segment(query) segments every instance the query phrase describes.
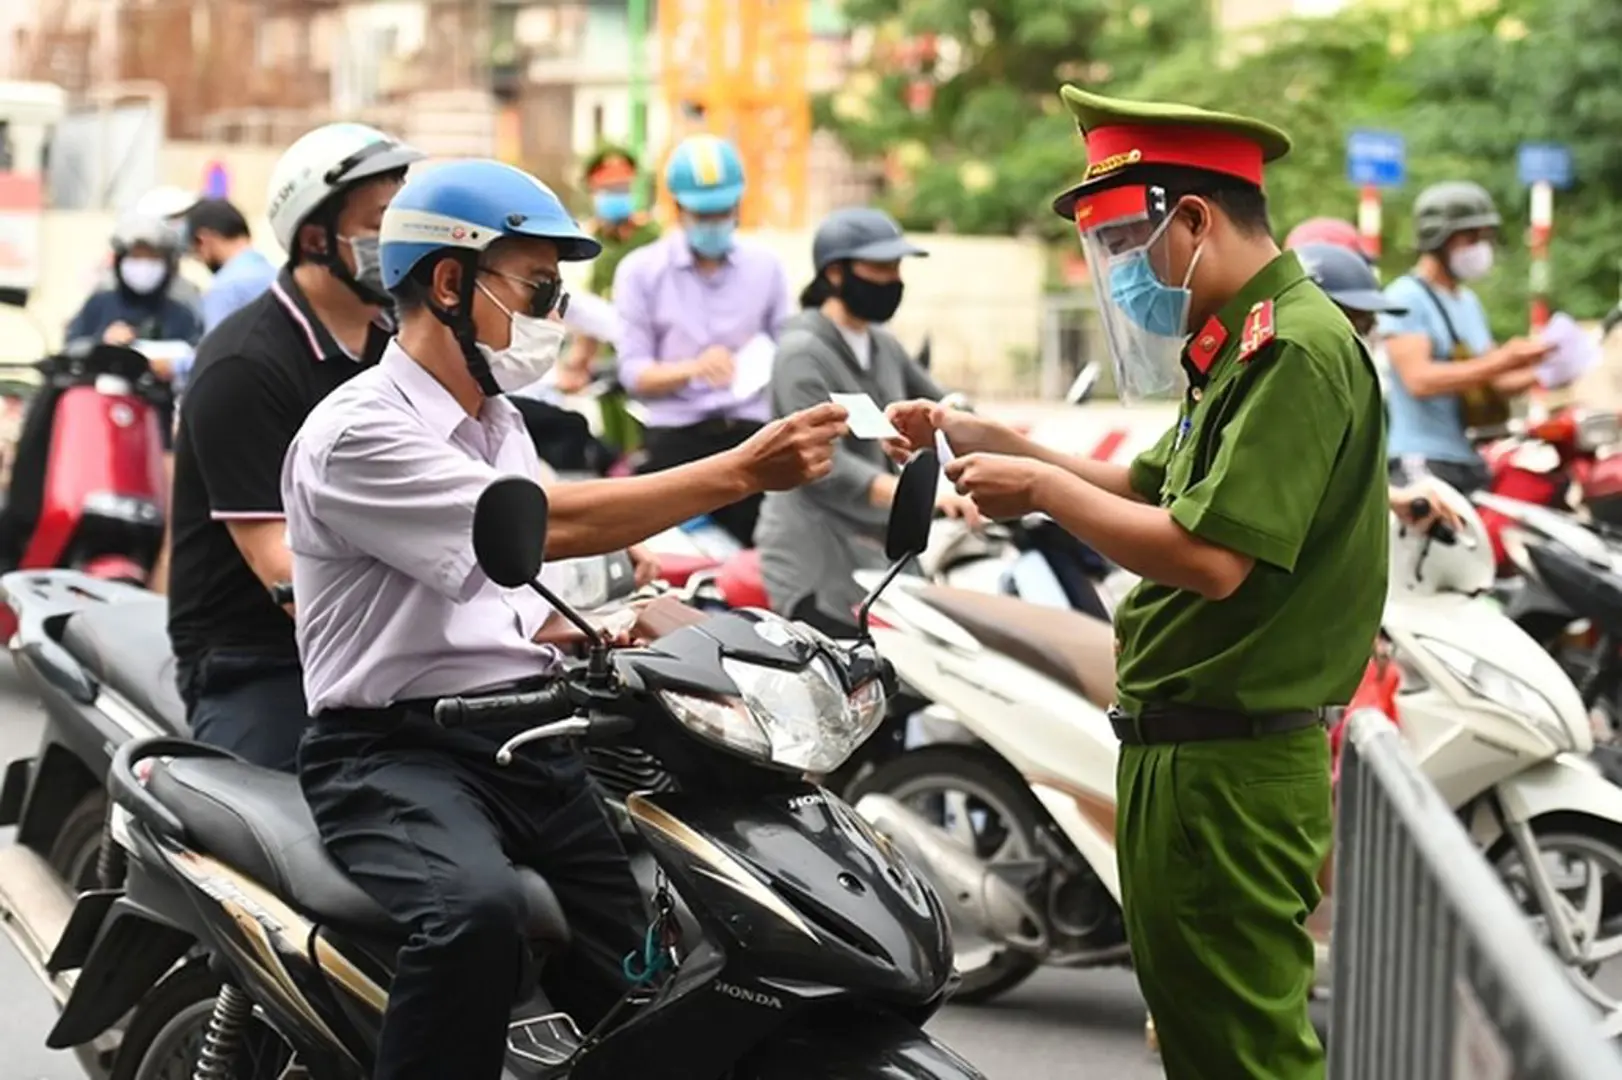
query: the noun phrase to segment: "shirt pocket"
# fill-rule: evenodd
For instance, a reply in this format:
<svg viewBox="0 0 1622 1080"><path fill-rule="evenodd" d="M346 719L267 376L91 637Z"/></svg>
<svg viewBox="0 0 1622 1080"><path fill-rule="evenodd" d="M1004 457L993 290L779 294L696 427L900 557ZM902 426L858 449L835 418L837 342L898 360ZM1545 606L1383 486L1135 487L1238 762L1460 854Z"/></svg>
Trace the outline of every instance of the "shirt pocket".
<svg viewBox="0 0 1622 1080"><path fill-rule="evenodd" d="M1220 434L1228 413L1227 404L1233 384L1231 380L1219 386L1207 387L1200 401L1185 405L1181 426L1182 434L1169 460L1162 492L1162 504L1168 506L1203 480L1208 475L1219 445Z"/></svg>

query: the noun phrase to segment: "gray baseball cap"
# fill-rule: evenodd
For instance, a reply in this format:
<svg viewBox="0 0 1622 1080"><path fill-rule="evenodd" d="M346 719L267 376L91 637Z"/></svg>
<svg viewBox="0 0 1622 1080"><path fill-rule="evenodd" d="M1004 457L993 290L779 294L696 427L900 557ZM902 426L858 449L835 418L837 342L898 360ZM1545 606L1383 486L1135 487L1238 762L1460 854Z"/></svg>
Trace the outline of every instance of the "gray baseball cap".
<svg viewBox="0 0 1622 1080"><path fill-rule="evenodd" d="M815 232L812 251L815 270L819 273L830 264L844 260L887 262L915 256L928 256L927 251L913 244L905 238L899 225L884 212L871 208L857 207L837 210L827 216Z"/></svg>

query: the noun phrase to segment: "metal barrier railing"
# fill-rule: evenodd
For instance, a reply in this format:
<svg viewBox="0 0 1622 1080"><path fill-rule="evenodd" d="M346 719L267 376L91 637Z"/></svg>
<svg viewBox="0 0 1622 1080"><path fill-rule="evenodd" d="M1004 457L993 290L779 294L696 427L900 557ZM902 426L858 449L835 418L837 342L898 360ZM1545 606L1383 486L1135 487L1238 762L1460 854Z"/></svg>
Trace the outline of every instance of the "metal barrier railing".
<svg viewBox="0 0 1622 1080"><path fill-rule="evenodd" d="M1388 719L1373 709L1350 717L1339 782L1334 884L1334 964L1328 1056L1333 1080L1622 1080L1622 1056L1596 1029L1597 1015L1535 938L1523 914L1433 785L1425 778Z"/></svg>

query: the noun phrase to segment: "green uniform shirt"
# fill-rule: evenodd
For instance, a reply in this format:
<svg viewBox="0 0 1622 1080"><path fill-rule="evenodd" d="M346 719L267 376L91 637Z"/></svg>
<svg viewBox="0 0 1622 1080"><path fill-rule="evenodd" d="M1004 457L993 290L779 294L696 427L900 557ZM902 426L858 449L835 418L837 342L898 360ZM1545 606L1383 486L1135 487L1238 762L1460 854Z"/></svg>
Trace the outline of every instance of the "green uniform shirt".
<svg viewBox="0 0 1622 1080"><path fill-rule="evenodd" d="M632 251L659 238L661 231L659 225L651 219L638 219L627 234L617 229L598 227L593 230L596 237L603 245L603 251L592 264L589 281L589 291L604 299L610 299L615 272L622 259Z"/></svg>
<svg viewBox="0 0 1622 1080"><path fill-rule="evenodd" d="M1294 254L1284 254L1262 270L1191 343L1190 348L1221 341L1203 376L1184 352L1192 383L1177 426L1131 465L1133 490L1169 508L1174 520L1194 535L1255 559L1255 567L1233 596L1220 601L1145 580L1116 611L1119 704L1133 716L1149 705L1179 703L1265 714L1345 704L1357 686L1378 630L1386 591L1389 505L1381 398L1374 365L1343 314L1308 279ZM1264 328L1245 342L1253 311ZM1265 340L1270 299L1272 339Z"/></svg>

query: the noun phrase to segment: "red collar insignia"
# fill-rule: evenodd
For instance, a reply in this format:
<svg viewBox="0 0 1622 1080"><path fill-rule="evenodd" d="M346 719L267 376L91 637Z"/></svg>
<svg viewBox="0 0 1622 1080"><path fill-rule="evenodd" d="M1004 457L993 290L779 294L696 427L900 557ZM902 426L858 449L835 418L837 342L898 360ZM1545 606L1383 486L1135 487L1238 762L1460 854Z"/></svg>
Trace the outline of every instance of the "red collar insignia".
<svg viewBox="0 0 1622 1080"><path fill-rule="evenodd" d="M1207 374L1216 356L1226 342L1228 331L1217 318L1211 317L1189 344L1189 359L1197 371L1202 375Z"/></svg>
<svg viewBox="0 0 1622 1080"><path fill-rule="evenodd" d="M1258 352L1275 338L1276 332L1273 314L1274 302L1270 299L1256 303L1249 312L1242 329L1238 357L1239 363L1246 363Z"/></svg>

